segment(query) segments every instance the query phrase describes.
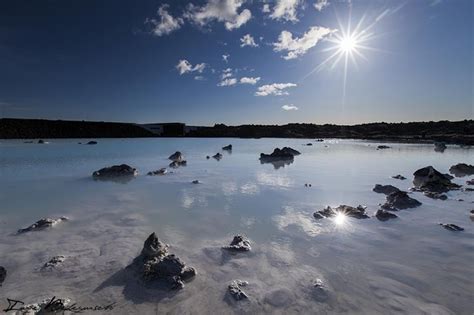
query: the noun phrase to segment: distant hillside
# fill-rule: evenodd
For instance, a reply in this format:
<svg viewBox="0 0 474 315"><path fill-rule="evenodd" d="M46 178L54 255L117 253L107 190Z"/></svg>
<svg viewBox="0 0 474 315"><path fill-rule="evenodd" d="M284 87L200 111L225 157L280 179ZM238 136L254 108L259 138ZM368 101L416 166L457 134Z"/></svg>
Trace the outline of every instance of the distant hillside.
<svg viewBox="0 0 474 315"><path fill-rule="evenodd" d="M155 135L143 128L133 124L125 123L97 122L76 121L54 120L30 119L15 119L5 118L0 120L0 138L5 139L62 138L123 138L146 137L152 137Z"/></svg>
<svg viewBox="0 0 474 315"><path fill-rule="evenodd" d="M454 122L447 121L431 122L387 123L373 123L347 126L343 126L328 124L323 125L307 124L265 125L252 125L228 126L221 124L217 124L213 127L203 127L190 131L186 136L195 137L231 137L254 138L270 137L285 138L341 138L368 139L384 141L406 141L410 142L429 141L442 141L448 143L467 144L474 145L474 120L465 120Z"/></svg>

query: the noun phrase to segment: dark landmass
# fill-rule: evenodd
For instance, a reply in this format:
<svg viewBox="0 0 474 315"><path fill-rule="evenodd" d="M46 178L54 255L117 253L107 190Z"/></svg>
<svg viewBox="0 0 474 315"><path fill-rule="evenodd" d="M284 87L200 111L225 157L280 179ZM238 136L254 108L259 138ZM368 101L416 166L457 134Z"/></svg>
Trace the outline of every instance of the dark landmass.
<svg viewBox="0 0 474 315"><path fill-rule="evenodd" d="M123 138L146 137L154 137L153 133L137 125L128 123L95 122L79 121L52 120L32 119L15 119L5 118L0 120L0 138L5 139L18 139L59 138Z"/></svg>
<svg viewBox="0 0 474 315"><path fill-rule="evenodd" d="M349 126L329 124L320 125L303 123L295 123L283 125L251 125L229 126L222 124L217 124L212 127L192 127L187 133L184 123L180 134L189 137L226 137L249 138L309 138L318 139L323 138L362 139L378 141L409 142L444 142L448 144L474 145L474 120L426 122L392 123L373 123L354 125ZM122 138L145 137L158 137L158 135L137 124L123 123L74 121L5 118L0 120L0 138L7 139L74 138ZM168 135L177 136L176 132Z"/></svg>
<svg viewBox="0 0 474 315"><path fill-rule="evenodd" d="M380 141L421 142L425 141L430 142L437 141L454 144L474 145L474 120L465 120L453 122L448 121L430 122L388 123L371 123L348 126L344 126L329 124L322 125L310 124L298 124L298 123L283 125L253 125L227 126L223 124L217 124L212 127L203 127L190 131L186 136L193 137L230 137L253 138L275 137L276 138L328 138L363 139Z"/></svg>

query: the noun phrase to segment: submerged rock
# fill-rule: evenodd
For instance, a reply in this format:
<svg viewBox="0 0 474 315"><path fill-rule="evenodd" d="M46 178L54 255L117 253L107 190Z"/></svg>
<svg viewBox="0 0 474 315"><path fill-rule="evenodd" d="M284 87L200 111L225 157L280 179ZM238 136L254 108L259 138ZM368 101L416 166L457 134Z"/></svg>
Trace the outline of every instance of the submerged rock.
<svg viewBox="0 0 474 315"><path fill-rule="evenodd" d="M56 219L48 218L43 218L26 228L18 230L18 234L20 234L32 231L38 231L42 230L47 229L54 226L63 221L68 221L68 217L61 217Z"/></svg>
<svg viewBox="0 0 474 315"><path fill-rule="evenodd" d="M55 256L52 258L41 267L41 269L42 271L47 270L51 270L58 267L59 266L65 261L66 257L62 255L58 255L60 256Z"/></svg>
<svg viewBox="0 0 474 315"><path fill-rule="evenodd" d="M199 184L200 183L199 180L194 180L193 179L192 184Z"/></svg>
<svg viewBox="0 0 474 315"><path fill-rule="evenodd" d="M445 143L441 142L435 142L434 145L435 146L434 151L438 152L442 152L441 153L445 151L447 147Z"/></svg>
<svg viewBox="0 0 474 315"><path fill-rule="evenodd" d="M312 146L314 144L310 143L307 143L306 146Z"/></svg>
<svg viewBox="0 0 474 315"><path fill-rule="evenodd" d="M327 300L328 300L330 291L329 289L324 282L320 279L317 279L313 282L312 287L312 293L317 301L323 302Z"/></svg>
<svg viewBox="0 0 474 315"><path fill-rule="evenodd" d="M404 191L396 191L386 196L386 201L384 205L382 205L382 208L388 210L395 210L411 208L417 207L421 205L422 203L415 199L408 196L408 193Z"/></svg>
<svg viewBox="0 0 474 315"><path fill-rule="evenodd" d="M231 296L237 301L245 299L249 298L248 297L248 296L242 289L242 287L244 287L248 285L248 283L249 282L240 280L236 279L238 280L233 280L228 286L228 291Z"/></svg>
<svg viewBox="0 0 474 315"><path fill-rule="evenodd" d="M274 150L271 154L267 154L263 153L260 154L260 160L263 161L287 160L291 160L293 159L295 155L299 155L301 153L300 152L289 147L283 147L282 149L276 148Z"/></svg>
<svg viewBox="0 0 474 315"><path fill-rule="evenodd" d="M183 160L179 161L174 161L169 164L169 167L173 168L177 168L181 166L187 166L187 162L186 160Z"/></svg>
<svg viewBox="0 0 474 315"><path fill-rule="evenodd" d="M399 174L398 175L392 176L392 178L401 180L405 180L407 178Z"/></svg>
<svg viewBox="0 0 474 315"><path fill-rule="evenodd" d="M454 224L445 224L441 223L438 225L440 225L446 229L452 231L464 231L464 228L458 226Z"/></svg>
<svg viewBox="0 0 474 315"><path fill-rule="evenodd" d="M377 148L377 150L386 149L392 148L390 146L384 145L378 145Z"/></svg>
<svg viewBox="0 0 474 315"><path fill-rule="evenodd" d="M232 144L230 144L221 148L223 149L221 150L231 151L232 149Z"/></svg>
<svg viewBox="0 0 474 315"><path fill-rule="evenodd" d="M213 158L219 161L223 157L221 153L217 153L211 157L213 157Z"/></svg>
<svg viewBox="0 0 474 315"><path fill-rule="evenodd" d="M469 165L465 163L460 163L450 167L449 172L457 177L462 177L470 175L474 175L474 167L473 165Z"/></svg>
<svg viewBox="0 0 474 315"><path fill-rule="evenodd" d="M93 172L92 176L93 176L94 179L107 179L117 177L133 177L138 175L138 173L137 169L130 166L126 164L122 164L120 165L116 165L109 167L105 167L97 171Z"/></svg>
<svg viewBox="0 0 474 315"><path fill-rule="evenodd" d="M6 278L7 274L7 273L6 269L2 266L0 266L0 285L1 287Z"/></svg>
<svg viewBox="0 0 474 315"><path fill-rule="evenodd" d="M398 218L398 216L390 212L383 209L379 209L376 213L376 218L381 221L386 221L390 219Z"/></svg>
<svg viewBox="0 0 474 315"><path fill-rule="evenodd" d="M329 206L322 210L314 213L313 216L316 219L318 219L334 217L341 214L342 215L359 219L364 219L369 217L366 212L366 207L360 205L356 207L345 205L341 205L334 209Z"/></svg>
<svg viewBox="0 0 474 315"><path fill-rule="evenodd" d="M229 246L223 246L222 248L227 250L236 251L250 251L251 249L251 244L249 240L245 237L241 235L235 235Z"/></svg>
<svg viewBox="0 0 474 315"><path fill-rule="evenodd" d="M153 171L148 172L147 175L151 176L160 175L164 175L168 173L167 169L165 168L161 168L161 169Z"/></svg>
<svg viewBox="0 0 474 315"><path fill-rule="evenodd" d="M427 197L434 199L445 200L449 199L447 198L449 197L445 194L436 192L426 191L423 194Z"/></svg>
<svg viewBox="0 0 474 315"><path fill-rule="evenodd" d="M99 142L95 141L90 141L85 144L87 145L95 145Z"/></svg>
<svg viewBox="0 0 474 315"><path fill-rule="evenodd" d="M396 187L391 185L384 185L376 184L374 188L373 189L374 192L378 193L382 193L386 195L387 195L400 190Z"/></svg>
<svg viewBox="0 0 474 315"><path fill-rule="evenodd" d="M170 160L179 162L184 160L184 157L180 151L176 151L176 152L169 156L168 159Z"/></svg>
<svg viewBox="0 0 474 315"><path fill-rule="evenodd" d="M172 289L180 289L184 287L184 281L188 281L196 275L196 271L194 268L186 266L177 256L168 253L169 245L162 243L158 238L155 233L152 233L145 242L141 254L135 258L131 265L126 268L134 269L141 279L147 282L158 280L158 281L162 281Z"/></svg>
<svg viewBox="0 0 474 315"><path fill-rule="evenodd" d="M45 141L41 139L40 140L39 139L37 143L40 144L45 144Z"/></svg>
<svg viewBox="0 0 474 315"><path fill-rule="evenodd" d="M422 168L413 173L414 177L413 183L416 189L423 191L440 192L446 192L452 189L458 189L460 186L451 182L452 177L447 174L443 174L438 171L431 166L426 167Z"/></svg>

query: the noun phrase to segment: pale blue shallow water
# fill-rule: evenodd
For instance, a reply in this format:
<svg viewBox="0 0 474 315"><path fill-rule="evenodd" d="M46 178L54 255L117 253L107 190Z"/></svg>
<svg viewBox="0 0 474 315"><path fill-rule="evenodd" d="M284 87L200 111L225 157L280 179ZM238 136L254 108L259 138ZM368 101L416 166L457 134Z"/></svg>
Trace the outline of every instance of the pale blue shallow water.
<svg viewBox="0 0 474 315"><path fill-rule="evenodd" d="M371 216L386 197L371 191L375 184L391 184L408 191L415 170L430 164L445 174L453 163L474 163L474 150L450 145L444 153L434 152L432 145L410 144L389 144L392 149L376 150L378 143L352 140L328 140L303 146L312 140L294 139L170 139L98 139L99 145L79 145L75 139L51 140L46 145L26 144L19 140L5 140L0 142L0 258L0 262L9 272L7 280L0 289L0 306L4 306L7 297L32 302L51 296L66 296L82 304L119 303L114 313L207 313L217 310L221 313L268 313L451 314L470 314L474 313L473 298L474 225L469 216L469 210L474 209L474 192L450 191L446 201L432 200L417 192L411 195L423 203L421 207L398 212L399 218L383 223L373 218L364 220L348 219L339 225L330 220L314 221L312 213L328 205L366 205ZM158 299L154 293L127 282L101 287L104 281L127 265L139 252L146 236L154 231L186 262L198 270L198 276L176 295ZM105 166L123 163L131 165L139 170L139 176L126 183L94 181L90 173ZM302 152L292 164L276 169L270 164L260 164L258 153L288 145ZM254 244L252 253L223 261L219 247L229 242L236 233L245 233ZM67 215L72 219L49 230L18 236L14 234L17 229L31 224L40 218ZM243 303L229 303L225 297L227 283L237 278L249 281L248 292L252 299ZM178 150L185 155L188 165L163 176L146 176L146 172L168 166L167 156ZM45 274L37 270L47 259L59 254L71 257L63 269ZM329 298L322 301L311 294L311 282L320 277L328 286ZM442 229L438 222L454 223L465 228L463 232L455 233ZM234 146L232 153L221 152L220 148L230 143ZM218 152L224 155L221 161L205 158ZM404 181L392 179L398 173L409 178ZM452 180L464 185L467 177ZM199 185L190 184L195 179L201 181Z"/></svg>

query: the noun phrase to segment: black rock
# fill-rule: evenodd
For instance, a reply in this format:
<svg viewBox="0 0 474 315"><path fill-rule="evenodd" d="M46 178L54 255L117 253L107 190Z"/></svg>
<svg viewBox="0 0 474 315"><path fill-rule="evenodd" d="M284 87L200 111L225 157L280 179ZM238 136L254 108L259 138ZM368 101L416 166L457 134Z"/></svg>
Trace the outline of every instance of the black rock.
<svg viewBox="0 0 474 315"><path fill-rule="evenodd" d="M192 184L199 184L200 183L199 180L194 180L193 179Z"/></svg>
<svg viewBox="0 0 474 315"><path fill-rule="evenodd" d="M465 229L454 224L446 224L440 223L439 225L443 226L446 229L452 231L462 231Z"/></svg>
<svg viewBox="0 0 474 315"><path fill-rule="evenodd" d="M381 209L379 209L376 213L376 218L381 221L386 221L390 219L397 218L398 216L388 211Z"/></svg>
<svg viewBox="0 0 474 315"><path fill-rule="evenodd" d="M405 180L407 178L399 174L398 175L392 176L392 178L401 180Z"/></svg>
<svg viewBox="0 0 474 315"><path fill-rule="evenodd" d="M442 193L427 191L425 191L424 194L426 196L433 199L446 200L448 199L447 195Z"/></svg>
<svg viewBox="0 0 474 315"><path fill-rule="evenodd" d="M445 143L441 142L435 142L434 145L435 146L434 151L438 152L442 152L441 153L445 151L447 147Z"/></svg>
<svg viewBox="0 0 474 315"><path fill-rule="evenodd" d="M334 217L340 214L350 217L361 219L370 218L366 213L366 207L360 205L356 207L345 205L341 205L334 209L329 206L322 210L314 213L313 216L316 219L318 219Z"/></svg>
<svg viewBox="0 0 474 315"><path fill-rule="evenodd" d="M44 140L40 139L40 141L39 139L37 143L39 144L43 144L46 142Z"/></svg>
<svg viewBox="0 0 474 315"><path fill-rule="evenodd" d="M213 157L213 158L219 161L223 157L221 153L217 153L211 157Z"/></svg>
<svg viewBox="0 0 474 315"><path fill-rule="evenodd" d="M465 163L460 163L450 167L449 172L457 177L462 177L470 175L474 175L474 167L473 165L469 165Z"/></svg>
<svg viewBox="0 0 474 315"><path fill-rule="evenodd" d="M18 234L20 234L33 231L38 231L50 228L63 221L68 221L68 217L62 217L55 219L47 218L43 218L26 228L18 230Z"/></svg>
<svg viewBox="0 0 474 315"><path fill-rule="evenodd" d="M173 168L177 168L181 166L187 166L187 161L185 160L181 160L179 161L178 160L171 162L169 165L169 167Z"/></svg>
<svg viewBox="0 0 474 315"><path fill-rule="evenodd" d="M7 274L7 273L6 269L2 266L0 266L0 285L1 287L6 278Z"/></svg>
<svg viewBox="0 0 474 315"><path fill-rule="evenodd" d="M251 244L249 240L243 236L241 235L235 235L229 246L223 246L223 249L234 251L250 251L251 249Z"/></svg>
<svg viewBox="0 0 474 315"><path fill-rule="evenodd" d="M392 148L390 146L384 145L378 145L377 148L377 150L386 149Z"/></svg>
<svg viewBox="0 0 474 315"><path fill-rule="evenodd" d="M148 172L147 175L151 176L160 175L164 175L168 173L167 169L165 168L161 168L161 169L153 171Z"/></svg>
<svg viewBox="0 0 474 315"><path fill-rule="evenodd" d="M277 148L273 149L275 150L270 154L266 154L262 153L260 155L260 160L263 161L287 160L293 160L295 155L299 155L301 153L300 152L289 147L285 147L281 149Z"/></svg>
<svg viewBox="0 0 474 315"><path fill-rule="evenodd" d="M474 185L474 179L470 179L472 180L467 180L466 183L468 185Z"/></svg>
<svg viewBox="0 0 474 315"><path fill-rule="evenodd" d="M228 286L228 291L231 296L237 301L245 299L249 298L248 297L248 296L242 289L242 287L244 287L248 285L248 281L237 280L233 280Z"/></svg>
<svg viewBox="0 0 474 315"><path fill-rule="evenodd" d="M414 177L413 183L415 187L419 190L423 191L440 192L446 192L452 189L458 189L460 186L451 182L451 177L447 174L443 174L438 171L431 166L426 167L422 168L413 173Z"/></svg>
<svg viewBox="0 0 474 315"><path fill-rule="evenodd" d="M60 256L55 256L52 258L41 267L41 270L51 270L58 267L60 265L65 261L66 257L62 255L58 255Z"/></svg>
<svg viewBox="0 0 474 315"><path fill-rule="evenodd" d="M133 177L137 175L138 175L138 170L126 164L122 164L120 165L115 165L110 167L106 167L94 172L93 173L92 175L94 179L104 179L116 177Z"/></svg>
<svg viewBox="0 0 474 315"><path fill-rule="evenodd" d="M169 156L168 159L170 160L179 162L184 160L184 157L180 151L176 151L176 152Z"/></svg>
<svg viewBox="0 0 474 315"><path fill-rule="evenodd" d="M210 159L210 156L206 156L206 159Z"/></svg>
<svg viewBox="0 0 474 315"><path fill-rule="evenodd" d="M400 190L396 187L391 185L384 185L376 184L374 188L373 189L374 192L378 193L382 193L386 195L387 195Z"/></svg>
<svg viewBox="0 0 474 315"><path fill-rule="evenodd" d="M390 210L395 210L411 208L417 207L421 205L422 203L415 199L408 196L408 193L404 191L396 191L386 196L386 202L382 207L383 209Z"/></svg>
<svg viewBox="0 0 474 315"><path fill-rule="evenodd" d="M221 148L223 149L221 150L231 151L232 149L232 145L230 144Z"/></svg>
<svg viewBox="0 0 474 315"><path fill-rule="evenodd" d="M95 145L99 142L95 141L90 141L85 144L87 145Z"/></svg>
<svg viewBox="0 0 474 315"><path fill-rule="evenodd" d="M306 146L312 146L314 144L310 143L307 143Z"/></svg>

